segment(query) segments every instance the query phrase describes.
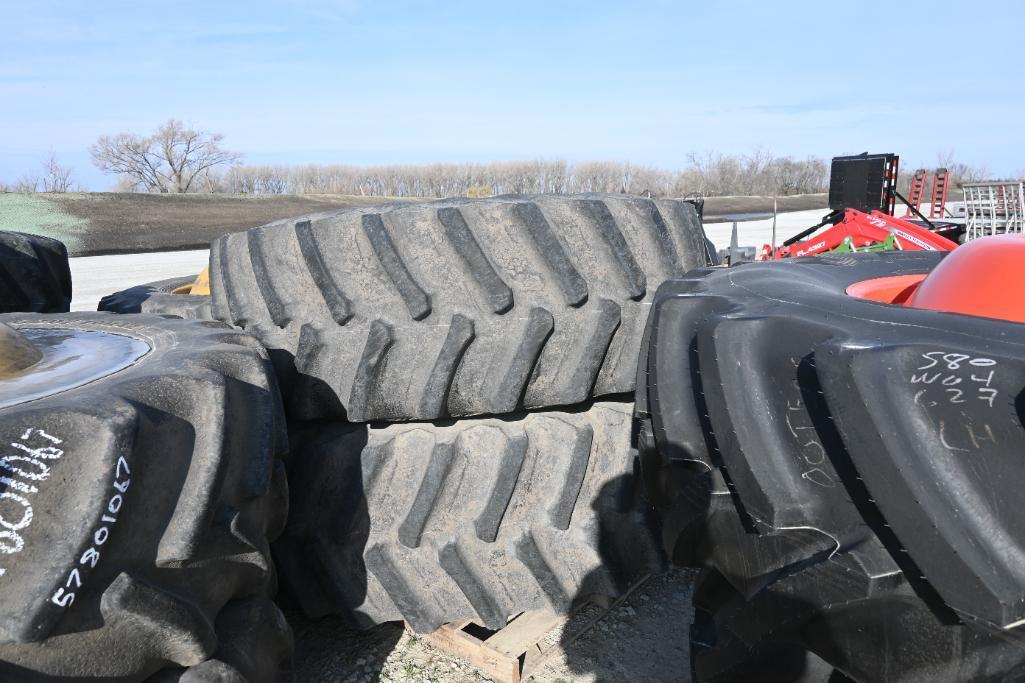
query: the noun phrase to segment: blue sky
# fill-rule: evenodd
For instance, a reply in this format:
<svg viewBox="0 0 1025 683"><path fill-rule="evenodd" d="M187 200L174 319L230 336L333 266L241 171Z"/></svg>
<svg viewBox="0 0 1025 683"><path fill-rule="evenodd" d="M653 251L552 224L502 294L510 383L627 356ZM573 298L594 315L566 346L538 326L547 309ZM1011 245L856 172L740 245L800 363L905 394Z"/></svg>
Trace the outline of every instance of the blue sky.
<svg viewBox="0 0 1025 683"><path fill-rule="evenodd" d="M1025 94L1021 74L1021 31L1025 23L1025 2L1000 0L967 5L963 2L645 2L321 2L27 2L4 0L0 8L0 180L12 181L54 150L90 190L108 189L115 181L90 166L87 148L100 135L125 131L145 133L170 116L224 134L227 148L244 153L248 163L420 163L546 158L623 160L669 168L685 166L687 152L747 153L760 146L780 155L828 157L845 153L894 151L906 165L933 164L939 151L953 150L961 161L987 164L995 176L1025 172ZM931 59L939 60L939 75L928 78Z"/></svg>

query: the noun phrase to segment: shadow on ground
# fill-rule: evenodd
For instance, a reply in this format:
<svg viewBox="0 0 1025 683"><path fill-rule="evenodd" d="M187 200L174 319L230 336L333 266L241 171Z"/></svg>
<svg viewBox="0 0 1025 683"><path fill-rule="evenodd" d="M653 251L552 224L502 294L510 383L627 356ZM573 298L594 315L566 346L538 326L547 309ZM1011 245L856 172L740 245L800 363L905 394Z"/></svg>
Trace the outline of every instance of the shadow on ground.
<svg viewBox="0 0 1025 683"><path fill-rule="evenodd" d="M575 613L562 630L560 647L551 654L544 668L534 679L540 681L574 680L587 681L690 681L689 632L693 618L692 597L693 573L682 570L655 572L647 578L610 574L608 567L626 567L638 564L629 560L646 554L658 554L643 564L654 567L663 562L655 512L642 496L640 479L636 472L633 476L620 477L607 483L592 504L598 523L599 551L604 566L582 582L583 586L614 582L617 594L629 594L627 598L611 608L591 627L581 633L580 629L606 609L588 601L589 596L579 596Z"/></svg>

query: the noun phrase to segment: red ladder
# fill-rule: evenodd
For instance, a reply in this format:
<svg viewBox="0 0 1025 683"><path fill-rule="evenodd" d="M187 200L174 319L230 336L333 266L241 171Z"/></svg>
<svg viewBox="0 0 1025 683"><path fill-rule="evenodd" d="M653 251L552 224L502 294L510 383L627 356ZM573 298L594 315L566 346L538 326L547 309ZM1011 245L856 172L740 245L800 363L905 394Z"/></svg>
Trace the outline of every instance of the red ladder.
<svg viewBox="0 0 1025 683"><path fill-rule="evenodd" d="M911 187L909 200L910 204L906 210L904 217L908 217L913 215L912 206L917 210L920 205L926 181L926 171L921 169L915 172L912 182Z"/></svg>
<svg viewBox="0 0 1025 683"><path fill-rule="evenodd" d="M933 180L932 191L932 197L929 216L931 218L943 218L947 196L948 184L948 172L946 168L941 168L937 170Z"/></svg>

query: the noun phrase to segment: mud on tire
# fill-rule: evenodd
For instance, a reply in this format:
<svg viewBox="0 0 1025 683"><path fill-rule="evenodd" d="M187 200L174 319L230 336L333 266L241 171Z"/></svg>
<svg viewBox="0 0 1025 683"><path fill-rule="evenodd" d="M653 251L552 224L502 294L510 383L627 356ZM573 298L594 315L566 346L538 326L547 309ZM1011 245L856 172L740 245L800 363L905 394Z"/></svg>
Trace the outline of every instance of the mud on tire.
<svg viewBox="0 0 1025 683"><path fill-rule="evenodd" d="M65 312L69 310L72 290L67 251L63 243L50 238L14 232L0 231L0 313L15 312L41 312L50 313Z"/></svg>
<svg viewBox="0 0 1025 683"><path fill-rule="evenodd" d="M197 276L172 278L136 286L102 297L97 310L123 314L132 313L145 313L157 315L169 315L187 319L212 319L210 295L175 294L176 290L193 283Z"/></svg>
<svg viewBox="0 0 1025 683"><path fill-rule="evenodd" d="M0 678L15 680L40 680L58 677L139 680L155 674L191 680L214 680L207 673L218 670L253 681L274 679L274 667L248 665L284 655L290 648L290 632L269 599L276 586L267 540L280 534L287 512L287 485L280 459L287 446L280 400L266 353L248 336L217 323L95 313L58 315L7 314L0 321L16 328L44 352L42 361L0 386L1 481L0 580ZM238 649L259 641L260 652L247 659ZM243 614L259 614L264 626L246 626Z"/></svg>
<svg viewBox="0 0 1025 683"><path fill-rule="evenodd" d="M369 425L314 423L293 432L293 453L289 465L293 507L285 535L274 547L283 581L311 617L331 613L349 615L359 627L404 618L418 631L431 631L448 621L471 618L497 630L511 616L527 609L548 608L565 613L575 601L591 595L617 595L642 576L665 566L646 504L637 496L630 445L632 403L600 402L573 410L517 414L506 418L470 419L444 423Z"/></svg>
<svg viewBox="0 0 1025 683"><path fill-rule="evenodd" d="M290 416L300 419L345 417L348 421L434 419L575 404L593 397L633 391L637 348L652 295L661 281L707 263L703 231L692 203L615 195L499 197L397 205L314 215L223 237L212 244L210 268L214 317L246 329L260 339L276 359Z"/></svg>
<svg viewBox="0 0 1025 683"><path fill-rule="evenodd" d="M823 257L700 272L662 286L653 307L638 393L643 471L648 488L660 503L666 548L678 563L714 568L740 597L715 609L715 625L733 646L765 651L780 643L805 649L855 679L947 680L988 679L1020 671L1025 658L1021 627L1025 612L1025 582L1014 557L1025 550L1025 508L1013 502L1025 482L1019 456L1025 446L1021 404L1025 379L1025 327L1017 323L880 304L845 295L847 286L867 278L928 272L943 256L924 252ZM713 649L698 665L703 677L714 678L740 661Z"/></svg>

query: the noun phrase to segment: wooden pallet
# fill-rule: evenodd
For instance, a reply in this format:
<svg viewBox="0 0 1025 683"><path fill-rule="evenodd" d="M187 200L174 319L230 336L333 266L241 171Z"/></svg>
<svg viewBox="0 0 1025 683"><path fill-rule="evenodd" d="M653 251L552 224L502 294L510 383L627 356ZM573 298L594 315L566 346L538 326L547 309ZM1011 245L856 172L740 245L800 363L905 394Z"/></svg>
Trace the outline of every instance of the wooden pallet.
<svg viewBox="0 0 1025 683"><path fill-rule="evenodd" d="M615 600L602 596L593 596L590 601L579 606L569 615L558 615L546 610L534 610L521 613L510 619L507 625L498 631L491 631L471 620L448 623L430 634L417 634L406 624L407 630L436 649L464 660L488 675L497 683L517 683L541 667L547 658L568 645L589 630L647 580L647 575L635 583L621 596ZM589 607L592 612L569 632L564 633L551 644L545 637Z"/></svg>

